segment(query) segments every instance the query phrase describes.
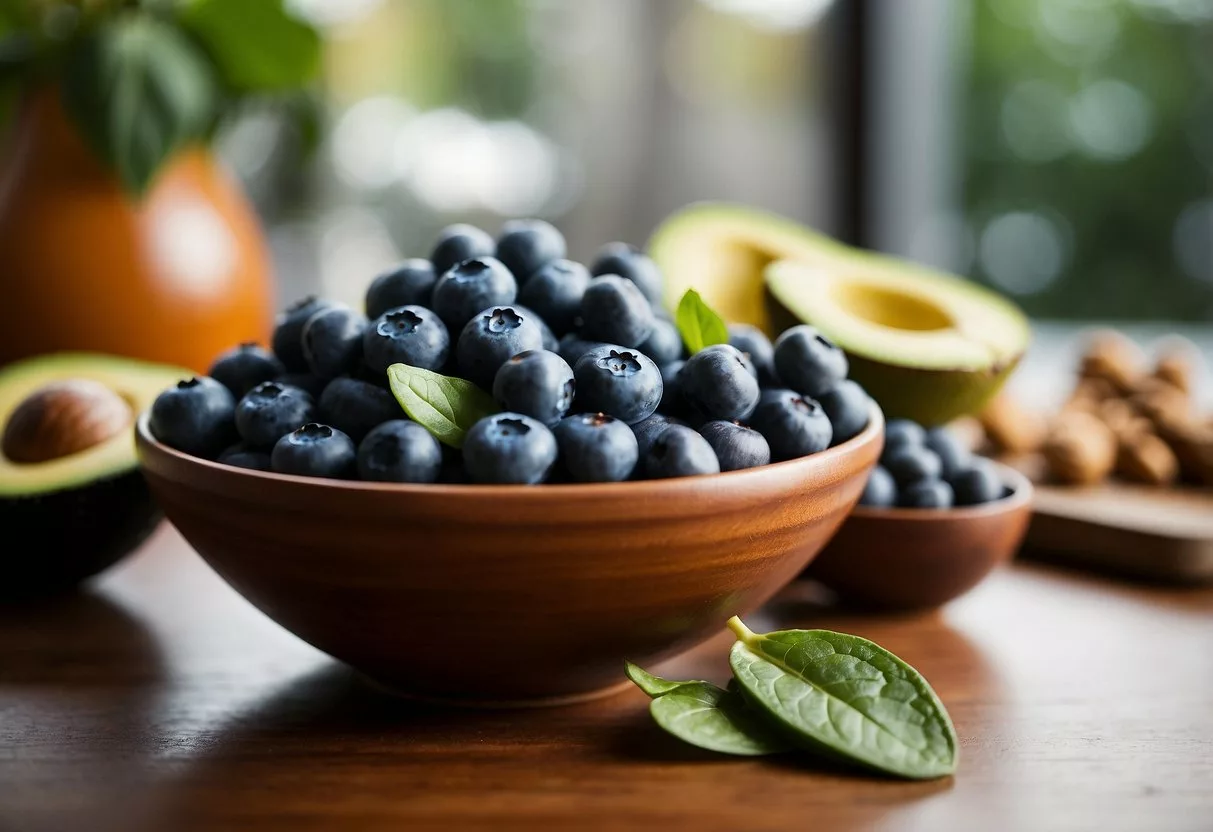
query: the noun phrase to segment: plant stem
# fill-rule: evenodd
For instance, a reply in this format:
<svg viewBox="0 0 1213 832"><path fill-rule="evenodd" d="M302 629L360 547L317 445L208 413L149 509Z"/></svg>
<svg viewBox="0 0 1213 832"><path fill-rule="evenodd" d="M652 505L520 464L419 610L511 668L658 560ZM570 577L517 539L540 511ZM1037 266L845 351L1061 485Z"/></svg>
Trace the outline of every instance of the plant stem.
<svg viewBox="0 0 1213 832"><path fill-rule="evenodd" d="M741 642L749 644L757 637L755 633L748 628L736 615L728 620L727 625Z"/></svg>

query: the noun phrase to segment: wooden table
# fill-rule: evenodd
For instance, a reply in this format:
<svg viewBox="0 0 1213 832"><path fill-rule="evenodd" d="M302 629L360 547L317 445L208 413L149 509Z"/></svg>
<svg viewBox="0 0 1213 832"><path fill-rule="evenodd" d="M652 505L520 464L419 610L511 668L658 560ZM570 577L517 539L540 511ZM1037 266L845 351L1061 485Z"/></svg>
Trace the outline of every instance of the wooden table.
<svg viewBox="0 0 1213 832"><path fill-rule="evenodd" d="M756 626L824 626L872 637L921 669L950 709L963 744L958 775L938 782L910 783L842 773L805 761L732 759L696 752L665 736L649 721L646 698L635 689L595 703L555 709L502 712L446 711L402 703L372 691L347 670L275 626L231 591L165 526L142 552L104 577L91 592L52 606L0 613L0 828L6 832L215 829L264 830L566 829L825 830L860 828L940 830L1213 830L1213 589L1189 591L1139 587L1017 564L937 614L884 618L841 613L824 607L810 585L795 586L749 622ZM723 636L662 668L672 675L728 678Z"/></svg>

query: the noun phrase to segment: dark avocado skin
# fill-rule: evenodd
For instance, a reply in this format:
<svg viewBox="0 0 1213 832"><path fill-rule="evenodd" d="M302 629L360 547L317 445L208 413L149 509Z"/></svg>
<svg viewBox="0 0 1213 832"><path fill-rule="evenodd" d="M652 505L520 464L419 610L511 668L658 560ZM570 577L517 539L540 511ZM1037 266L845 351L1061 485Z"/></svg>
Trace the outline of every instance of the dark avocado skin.
<svg viewBox="0 0 1213 832"><path fill-rule="evenodd" d="M26 600L65 592L108 567L140 545L157 526L162 516L141 473L138 468L65 490L25 497L0 497L0 525L6 542L0 549L0 601Z"/></svg>

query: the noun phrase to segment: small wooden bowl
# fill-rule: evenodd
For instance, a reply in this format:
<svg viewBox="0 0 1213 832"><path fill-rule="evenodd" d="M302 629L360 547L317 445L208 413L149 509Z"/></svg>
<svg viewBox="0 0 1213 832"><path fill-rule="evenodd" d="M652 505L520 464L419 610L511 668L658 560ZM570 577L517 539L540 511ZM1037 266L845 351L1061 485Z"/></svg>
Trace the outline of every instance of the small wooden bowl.
<svg viewBox="0 0 1213 832"><path fill-rule="evenodd" d="M1030 519L1033 487L1028 479L1010 467L996 463L1011 494L997 501L977 506L939 510L857 506L828 545L803 573L835 591L843 600L866 606L890 609L920 609L940 606L972 589L996 567L1012 559L1023 539Z"/></svg>
<svg viewBox="0 0 1213 832"><path fill-rule="evenodd" d="M794 578L830 538L855 504L883 445L883 419L876 409L864 433L835 448L806 458L744 471L670 480L587 485L487 486L386 484L315 479L243 470L187 456L153 440L144 415L138 423L136 442L144 473L167 517L208 563L241 594L284 628L384 685L407 695L495 704L532 704L568 701L607 691L622 682L625 659L649 665L718 634L729 616L753 611Z"/></svg>

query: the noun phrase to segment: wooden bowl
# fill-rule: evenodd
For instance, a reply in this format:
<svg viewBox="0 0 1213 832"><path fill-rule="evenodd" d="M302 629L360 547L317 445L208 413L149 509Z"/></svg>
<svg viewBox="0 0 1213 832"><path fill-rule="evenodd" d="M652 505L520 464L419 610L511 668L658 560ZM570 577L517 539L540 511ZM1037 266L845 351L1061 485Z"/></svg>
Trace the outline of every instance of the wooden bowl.
<svg viewBox="0 0 1213 832"><path fill-rule="evenodd" d="M835 591L843 600L866 606L891 609L920 609L940 606L972 589L994 569L1012 558L1024 538L1030 518L1033 487L1029 480L1016 470L996 463L1011 494L1002 499L983 505L942 510L857 506L822 553L805 569L805 574Z"/></svg>
<svg viewBox="0 0 1213 832"><path fill-rule="evenodd" d="M136 444L145 475L166 516L219 575L279 625L387 687L407 695L495 704L557 703L605 692L623 682L623 662L655 663L719 633L730 615L752 612L797 575L832 535L856 503L883 444L883 420L877 410L864 433L837 447L803 459L720 475L614 484L522 486L410 485L312 479L237 469L181 454L152 439L145 414L138 422Z"/></svg>

